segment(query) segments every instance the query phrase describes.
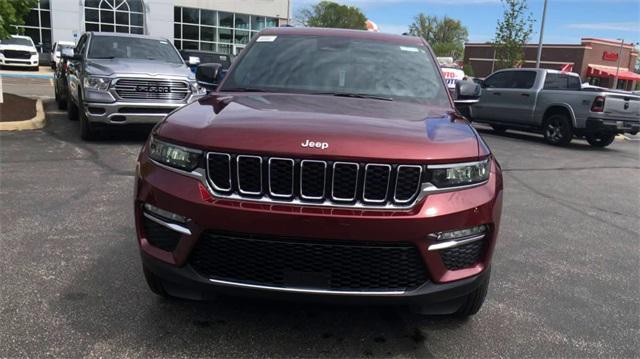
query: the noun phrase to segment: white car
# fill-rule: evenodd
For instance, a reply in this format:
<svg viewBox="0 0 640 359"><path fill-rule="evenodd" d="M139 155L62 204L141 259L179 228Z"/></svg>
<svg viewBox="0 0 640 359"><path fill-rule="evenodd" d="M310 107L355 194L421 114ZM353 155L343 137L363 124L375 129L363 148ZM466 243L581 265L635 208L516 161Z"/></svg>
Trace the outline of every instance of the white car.
<svg viewBox="0 0 640 359"><path fill-rule="evenodd" d="M60 41L55 43L52 47L51 54L51 68L55 70L60 60L61 54L62 49L68 48L73 49L75 48L75 43L72 41Z"/></svg>
<svg viewBox="0 0 640 359"><path fill-rule="evenodd" d="M0 66L23 67L27 67L37 72L39 64L39 58L37 50L31 38L27 36L10 35L12 36L8 39L0 40Z"/></svg>

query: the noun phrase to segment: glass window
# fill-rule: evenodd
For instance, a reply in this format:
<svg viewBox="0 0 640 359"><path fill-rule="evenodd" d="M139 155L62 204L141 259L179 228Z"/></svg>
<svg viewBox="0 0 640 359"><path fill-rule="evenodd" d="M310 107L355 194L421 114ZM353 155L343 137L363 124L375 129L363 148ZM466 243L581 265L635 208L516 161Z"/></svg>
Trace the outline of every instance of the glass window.
<svg viewBox="0 0 640 359"><path fill-rule="evenodd" d="M179 40L174 40L174 46L179 49L182 49L181 41Z"/></svg>
<svg viewBox="0 0 640 359"><path fill-rule="evenodd" d="M116 32L121 33L129 33L129 27L125 26L116 26Z"/></svg>
<svg viewBox="0 0 640 359"><path fill-rule="evenodd" d="M129 13L125 12L118 11L117 13L116 11L116 23L120 25L128 25L129 23Z"/></svg>
<svg viewBox="0 0 640 359"><path fill-rule="evenodd" d="M266 27L268 28L273 27L277 27L278 25L278 20L274 18L266 18Z"/></svg>
<svg viewBox="0 0 640 359"><path fill-rule="evenodd" d="M199 26L189 25L183 25L183 39L198 40L199 40L198 27Z"/></svg>
<svg viewBox="0 0 640 359"><path fill-rule="evenodd" d="M46 28L51 28L50 13L49 11L41 11L41 27Z"/></svg>
<svg viewBox="0 0 640 359"><path fill-rule="evenodd" d="M206 25L217 26L217 13L216 11L206 10L201 10L201 24Z"/></svg>
<svg viewBox="0 0 640 359"><path fill-rule="evenodd" d="M219 28L218 32L219 34L219 40L217 41L224 43L232 43L233 41L233 30L227 29Z"/></svg>
<svg viewBox="0 0 640 359"><path fill-rule="evenodd" d="M136 13L132 13L130 14L131 18L131 25L138 26L143 26L143 15L141 14Z"/></svg>
<svg viewBox="0 0 640 359"><path fill-rule="evenodd" d="M144 9L142 0L85 0L85 31L93 31L133 33L144 33Z"/></svg>
<svg viewBox="0 0 640 359"><path fill-rule="evenodd" d="M198 50L198 42L188 41L183 41L182 44L183 44L182 48L186 50Z"/></svg>
<svg viewBox="0 0 640 359"><path fill-rule="evenodd" d="M168 42L164 40L160 40L144 38L108 36L101 35L99 36L93 36L90 43L90 47L88 55L89 58L112 58L135 59L147 59L165 61L175 63L182 63L182 59L172 45Z"/></svg>
<svg viewBox="0 0 640 359"><path fill-rule="evenodd" d="M536 76L536 72L532 71L515 71L512 78L512 83L511 88L524 89L529 89L533 87L535 80Z"/></svg>
<svg viewBox="0 0 640 359"><path fill-rule="evenodd" d="M243 56L233 72L226 79L223 91L231 91L235 88L254 88L266 91L318 94L322 93L357 94L390 98L397 101L424 103L436 106L443 106L450 103L446 88L442 82L437 64L426 47L420 46L408 47L404 51L396 44L379 41L330 36L280 35L275 41L256 43L243 51Z"/></svg>
<svg viewBox="0 0 640 359"><path fill-rule="evenodd" d="M30 13L26 16L25 21L25 26L39 27L40 25L38 17L39 13L39 11L35 9L32 9Z"/></svg>
<svg viewBox="0 0 640 359"><path fill-rule="evenodd" d="M233 19L235 14L223 12L219 12L219 26L232 28L234 25L234 21Z"/></svg>
<svg viewBox="0 0 640 359"><path fill-rule="evenodd" d="M512 76L513 71L502 71L492 75L484 81L484 86L488 88L504 88L508 87L511 82Z"/></svg>
<svg viewBox="0 0 640 359"><path fill-rule="evenodd" d="M50 1L48 0L40 0L39 3L40 10L41 9L50 9Z"/></svg>
<svg viewBox="0 0 640 359"><path fill-rule="evenodd" d="M174 7L174 22L182 22L182 18L181 14L182 8L180 7Z"/></svg>
<svg viewBox="0 0 640 359"><path fill-rule="evenodd" d="M582 87L581 81L579 77L577 76L575 76L567 75L568 81L568 89L576 90L580 90Z"/></svg>
<svg viewBox="0 0 640 359"><path fill-rule="evenodd" d="M209 51L214 52L216 51L216 47L215 43L201 42L201 50L204 51ZM202 59L201 60L202 62Z"/></svg>
<svg viewBox="0 0 640 359"><path fill-rule="evenodd" d="M100 22L104 24L104 23L113 24L114 22L114 11L108 10L100 10Z"/></svg>
<svg viewBox="0 0 640 359"><path fill-rule="evenodd" d="M266 24L266 19L265 17L257 16L251 16L251 30L258 31L259 31L265 28Z"/></svg>
<svg viewBox="0 0 640 359"><path fill-rule="evenodd" d="M249 31L236 30L235 33L235 43L238 44L247 44L249 41Z"/></svg>
<svg viewBox="0 0 640 359"><path fill-rule="evenodd" d="M231 54L232 52L232 46L230 45L218 44L218 52L227 54Z"/></svg>
<svg viewBox="0 0 640 359"><path fill-rule="evenodd" d="M142 0L128 0L129 10L132 12L140 12L140 13L144 12Z"/></svg>
<svg viewBox="0 0 640 359"><path fill-rule="evenodd" d="M174 38L180 38L182 37L181 32L181 25L179 24L174 24Z"/></svg>
<svg viewBox="0 0 640 359"><path fill-rule="evenodd" d="M140 34L140 35L144 34L144 28L142 27L133 27L133 25L130 29L132 34Z"/></svg>
<svg viewBox="0 0 640 359"><path fill-rule="evenodd" d="M115 28L113 25L101 24L100 25L100 31L103 32L114 32Z"/></svg>
<svg viewBox="0 0 640 359"><path fill-rule="evenodd" d="M101 0L85 0L85 7L87 7L98 8Z"/></svg>
<svg viewBox="0 0 640 359"><path fill-rule="evenodd" d="M216 41L216 29L212 27L206 27L204 26L200 28L200 40L203 41L209 41L213 42Z"/></svg>
<svg viewBox="0 0 640 359"><path fill-rule="evenodd" d="M85 11L85 21L98 22L99 22L99 14L98 10L88 9L86 10Z"/></svg>
<svg viewBox="0 0 640 359"><path fill-rule="evenodd" d="M184 23L199 24L199 10L197 9L187 8L183 8L183 12L182 14Z"/></svg>
<svg viewBox="0 0 640 359"><path fill-rule="evenodd" d="M96 32L100 31L99 26L98 24L90 23L86 23L85 26L86 31L90 32L88 31Z"/></svg>
<svg viewBox="0 0 640 359"><path fill-rule="evenodd" d="M249 29L250 27L249 15L237 14L235 16L235 28L238 29Z"/></svg>
<svg viewBox="0 0 640 359"><path fill-rule="evenodd" d="M40 30L36 28L24 28L24 33L25 35L30 37L36 46L41 42L40 34Z"/></svg>

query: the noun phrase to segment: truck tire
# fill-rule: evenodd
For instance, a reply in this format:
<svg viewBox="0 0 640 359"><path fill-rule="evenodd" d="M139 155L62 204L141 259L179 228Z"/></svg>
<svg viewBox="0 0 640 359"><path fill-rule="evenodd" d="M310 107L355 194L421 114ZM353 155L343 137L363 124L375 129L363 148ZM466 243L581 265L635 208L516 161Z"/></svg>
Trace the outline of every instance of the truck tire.
<svg viewBox="0 0 640 359"><path fill-rule="evenodd" d="M598 132L596 133L590 133L585 136L586 140L591 146L596 147L603 148L609 146L615 140L616 134L614 133Z"/></svg>
<svg viewBox="0 0 640 359"><path fill-rule="evenodd" d="M88 141L93 141L98 138L98 134L96 129L94 125L87 119L86 115L82 109L80 108L79 113L81 132L81 139Z"/></svg>
<svg viewBox="0 0 640 359"><path fill-rule="evenodd" d="M150 290L155 294L159 296L164 298L168 298L169 296L162 284L162 281L145 266L143 266L143 273L147 284Z"/></svg>
<svg viewBox="0 0 640 359"><path fill-rule="evenodd" d="M472 292L466 296L465 300L461 306L454 314L455 317L462 318L466 318L473 315L477 314L481 308L485 300L488 290L490 274L488 274L486 278L482 284Z"/></svg>
<svg viewBox="0 0 640 359"><path fill-rule="evenodd" d="M59 92L57 88L57 86L54 86L55 97L55 101L57 105L58 109L62 110L66 110L67 108L67 101L60 98Z"/></svg>
<svg viewBox="0 0 640 359"><path fill-rule="evenodd" d="M67 115L68 113L68 119L72 121L77 121L79 117L78 108L73 102L71 99L71 96L67 96L67 100L66 101L67 105L66 106L68 110Z"/></svg>
<svg viewBox="0 0 640 359"><path fill-rule="evenodd" d="M502 134L506 132L508 128L507 127L502 125L492 124L491 126L494 132L499 133L497 134Z"/></svg>
<svg viewBox="0 0 640 359"><path fill-rule="evenodd" d="M565 146L569 144L573 137L573 129L569 118L563 114L554 114L545 119L543 127L544 138L549 144L557 146Z"/></svg>

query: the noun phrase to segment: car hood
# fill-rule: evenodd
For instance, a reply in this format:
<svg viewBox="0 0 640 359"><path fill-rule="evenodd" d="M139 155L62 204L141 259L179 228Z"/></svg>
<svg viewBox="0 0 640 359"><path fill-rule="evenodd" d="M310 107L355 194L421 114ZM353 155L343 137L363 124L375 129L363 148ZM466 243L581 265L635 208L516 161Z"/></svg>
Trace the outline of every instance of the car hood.
<svg viewBox="0 0 640 359"><path fill-rule="evenodd" d="M153 135L168 141L199 149L303 158L358 159L403 162L421 161L440 162L473 160L479 157L479 142L477 134L467 121L460 118L448 107L433 107L403 102L392 102L368 99L346 98L322 95L246 94L221 94L202 98L169 115L154 131ZM328 147L321 149L301 146L307 141L328 143Z"/></svg>
<svg viewBox="0 0 640 359"><path fill-rule="evenodd" d="M127 74L135 75L158 76L187 77L194 80L194 76L190 70L185 64L171 63L159 61L138 59L88 59L87 66L87 72L93 75L110 76L115 74L120 75Z"/></svg>
<svg viewBox="0 0 640 359"><path fill-rule="evenodd" d="M0 50L7 50L26 51L36 51L36 48L34 47L22 45L5 44L7 45L0 44Z"/></svg>

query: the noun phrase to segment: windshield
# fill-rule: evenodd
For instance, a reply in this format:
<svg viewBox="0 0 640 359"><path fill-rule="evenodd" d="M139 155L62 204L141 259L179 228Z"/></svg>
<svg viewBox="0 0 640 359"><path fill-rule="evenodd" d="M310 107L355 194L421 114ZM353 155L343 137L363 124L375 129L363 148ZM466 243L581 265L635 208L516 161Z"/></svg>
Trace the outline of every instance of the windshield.
<svg viewBox="0 0 640 359"><path fill-rule="evenodd" d="M135 37L99 36L93 36L91 42L88 58L99 59L110 59L115 58L156 60L173 63L184 63L175 48L168 41Z"/></svg>
<svg viewBox="0 0 640 359"><path fill-rule="evenodd" d="M222 91L261 91L324 94L353 95L414 102L421 102L436 105L448 105L449 101L440 77L440 71L429 54L426 47L407 46L386 42L330 36L283 35L273 36L262 35L248 50L225 82Z"/></svg>
<svg viewBox="0 0 640 359"><path fill-rule="evenodd" d="M58 51L62 51L64 49L74 49L75 47L75 45L59 44L57 48Z"/></svg>
<svg viewBox="0 0 640 359"><path fill-rule="evenodd" d="M31 40L30 39L20 38L10 38L1 40L0 39L0 43L4 45L15 45L30 46L34 46Z"/></svg>

